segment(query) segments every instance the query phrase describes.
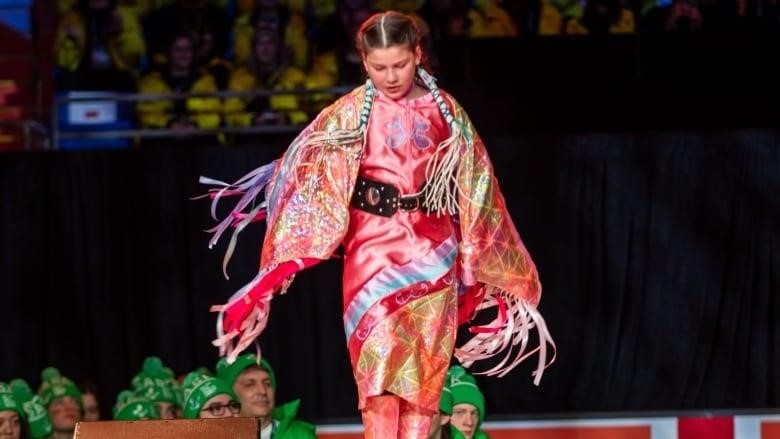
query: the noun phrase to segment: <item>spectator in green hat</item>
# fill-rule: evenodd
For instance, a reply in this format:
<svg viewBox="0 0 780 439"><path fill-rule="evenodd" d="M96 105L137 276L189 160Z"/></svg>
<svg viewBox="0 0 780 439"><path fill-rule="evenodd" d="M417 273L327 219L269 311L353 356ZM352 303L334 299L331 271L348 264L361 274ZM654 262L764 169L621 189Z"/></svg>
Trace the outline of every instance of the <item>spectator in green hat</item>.
<svg viewBox="0 0 780 439"><path fill-rule="evenodd" d="M68 378L61 375L60 371L52 367L44 369L41 375L42 381L37 393L47 408L53 429L51 439L72 439L76 424L81 420L82 410L81 394L75 383Z"/></svg>
<svg viewBox="0 0 780 439"><path fill-rule="evenodd" d="M231 387L220 378L197 372L191 372L186 377L183 383L184 399L183 409L185 418L191 419L200 418L213 418L238 417L241 407Z"/></svg>
<svg viewBox="0 0 780 439"><path fill-rule="evenodd" d="M130 390L123 390L117 395L117 399L112 411L114 420L127 421L133 421L155 419L159 419L158 410L154 403Z"/></svg>
<svg viewBox="0 0 780 439"><path fill-rule="evenodd" d="M163 366L162 361L157 357L152 356L145 359L141 371L133 378L132 383L135 392L154 403L158 410L160 419L176 419L181 403L178 395L173 372L169 369Z"/></svg>
<svg viewBox="0 0 780 439"><path fill-rule="evenodd" d="M26 381L19 378L11 381L9 384L16 400L21 404L24 411L24 416L25 422L29 428L30 438L37 439L45 438L51 435L53 428L47 410L40 397L34 394Z"/></svg>
<svg viewBox="0 0 780 439"><path fill-rule="evenodd" d="M24 412L21 404L14 395L10 386L6 383L0 382L0 438L7 439L27 439L28 435L23 420L24 416Z"/></svg>
<svg viewBox="0 0 780 439"><path fill-rule="evenodd" d="M275 374L270 364L264 359L259 360L255 354L248 353L240 356L230 365L224 357L220 359L216 366L217 376L222 379L232 387L241 404L241 416L258 418L261 425L261 439L271 438L276 439L316 439L315 427L311 424L295 419L301 400L296 400L278 407L275 400L277 386Z"/></svg>
<svg viewBox="0 0 780 439"><path fill-rule="evenodd" d="M449 371L447 379L452 397L451 431L453 439L487 439L488 437L480 428L485 415L485 399L477 385L475 378L471 375L461 366L452 366Z"/></svg>

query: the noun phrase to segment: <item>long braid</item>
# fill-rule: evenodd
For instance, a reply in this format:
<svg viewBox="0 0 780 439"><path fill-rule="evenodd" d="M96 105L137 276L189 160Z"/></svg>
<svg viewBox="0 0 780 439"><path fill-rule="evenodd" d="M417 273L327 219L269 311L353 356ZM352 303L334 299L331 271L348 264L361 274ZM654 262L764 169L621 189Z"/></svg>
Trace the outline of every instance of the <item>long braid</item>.
<svg viewBox="0 0 780 439"><path fill-rule="evenodd" d="M428 73L424 68L418 67L417 74L431 93L450 129L450 136L438 145L436 150L426 165L426 182L423 205L429 210L438 214L445 213L452 215L458 213L458 192L457 171L460 158L463 152L461 148L469 148L472 143L464 133L461 122L455 118L444 100L433 76Z"/></svg>

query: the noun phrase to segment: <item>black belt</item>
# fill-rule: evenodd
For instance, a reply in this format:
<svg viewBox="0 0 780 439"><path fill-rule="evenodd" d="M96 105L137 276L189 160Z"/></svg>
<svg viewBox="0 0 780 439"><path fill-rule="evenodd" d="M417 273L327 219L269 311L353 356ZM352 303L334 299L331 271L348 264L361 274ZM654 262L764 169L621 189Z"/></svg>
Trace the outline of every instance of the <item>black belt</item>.
<svg viewBox="0 0 780 439"><path fill-rule="evenodd" d="M423 208L423 202L424 196L422 191L417 195L405 196L401 196L399 191L395 186L371 180L361 176L358 176L351 201L351 206L358 209L381 216L390 217L395 214L398 210L405 211L414 211Z"/></svg>

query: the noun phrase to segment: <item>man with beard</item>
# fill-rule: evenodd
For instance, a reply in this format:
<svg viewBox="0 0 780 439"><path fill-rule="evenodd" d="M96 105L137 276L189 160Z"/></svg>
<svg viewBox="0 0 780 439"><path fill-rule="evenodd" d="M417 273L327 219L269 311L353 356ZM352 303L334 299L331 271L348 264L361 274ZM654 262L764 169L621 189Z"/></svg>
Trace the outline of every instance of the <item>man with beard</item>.
<svg viewBox="0 0 780 439"><path fill-rule="evenodd" d="M240 356L232 364L228 364L225 358L220 359L216 366L217 376L232 387L241 404L240 417L254 417L259 419L261 431L258 439L312 439L316 438L314 425L295 419L301 400L296 400L278 407L275 403L277 384L273 370L268 362L264 359L258 360L255 354L248 353Z"/></svg>

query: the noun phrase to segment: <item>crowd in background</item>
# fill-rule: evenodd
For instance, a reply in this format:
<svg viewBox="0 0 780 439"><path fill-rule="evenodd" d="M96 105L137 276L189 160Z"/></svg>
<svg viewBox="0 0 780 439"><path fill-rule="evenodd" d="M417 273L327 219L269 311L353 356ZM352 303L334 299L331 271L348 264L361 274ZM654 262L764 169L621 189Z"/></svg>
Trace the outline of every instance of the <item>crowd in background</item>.
<svg viewBox="0 0 780 439"><path fill-rule="evenodd" d="M259 359L253 353L245 353L229 364L224 357L217 362L214 373L204 367L178 376L157 357L146 357L139 372L129 380L127 389L119 392L113 404L110 419L124 421L250 417L257 419L260 432L259 439L313 439L317 437L315 425L297 418L300 399L281 404L276 400L277 380L274 370L265 358ZM69 439L73 437L77 423L103 420L97 390L93 382L87 381L78 384L55 368L50 367L43 370L37 392L33 392L29 384L20 378L0 383L0 437L11 439ZM435 414L429 435L431 439L451 438L482 439L487 437L480 428L485 416L486 406L485 399L474 378L459 366L451 366L442 393L439 413Z"/></svg>
<svg viewBox="0 0 780 439"><path fill-rule="evenodd" d="M532 35L629 34L639 32L689 32L724 23L726 16L754 17L753 23L777 24L777 0L737 0L724 6L721 0L289 0L58 0L59 19L54 50L57 68L55 83L57 91L102 90L137 92L162 97L138 102L134 110L140 127L183 130L270 125L302 125L336 97L331 92L278 94L278 91L325 89L359 84L363 79L361 62L354 48L353 37L360 23L376 11L394 9L413 15L424 32L434 63L437 45L453 39L522 37ZM186 99L171 99L171 94L196 94ZM258 90L273 91L277 94L247 95ZM233 92L219 98L213 93Z"/></svg>

